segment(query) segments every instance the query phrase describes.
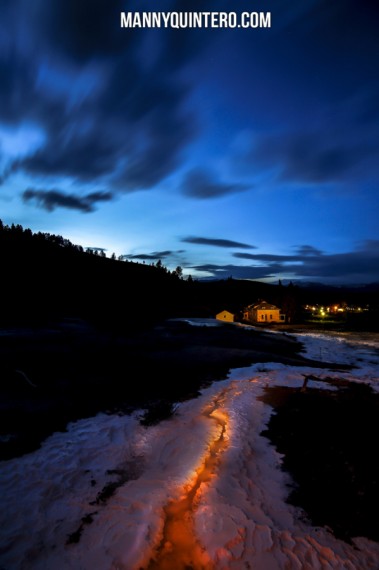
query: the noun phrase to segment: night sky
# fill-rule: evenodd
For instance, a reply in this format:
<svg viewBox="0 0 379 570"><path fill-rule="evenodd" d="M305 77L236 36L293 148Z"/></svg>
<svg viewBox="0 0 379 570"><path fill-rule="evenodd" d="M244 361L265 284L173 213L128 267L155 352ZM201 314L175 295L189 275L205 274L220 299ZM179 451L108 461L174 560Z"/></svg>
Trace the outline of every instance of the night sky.
<svg viewBox="0 0 379 570"><path fill-rule="evenodd" d="M277 282L278 278L339 284L379 282L379 3L375 0L171 0L0 0L0 218L7 224L15 223L40 231L59 234L84 247L99 247L134 260L149 263L160 260L171 269L179 265L192 277L243 278ZM120 11L271 11L271 29L121 29Z"/></svg>

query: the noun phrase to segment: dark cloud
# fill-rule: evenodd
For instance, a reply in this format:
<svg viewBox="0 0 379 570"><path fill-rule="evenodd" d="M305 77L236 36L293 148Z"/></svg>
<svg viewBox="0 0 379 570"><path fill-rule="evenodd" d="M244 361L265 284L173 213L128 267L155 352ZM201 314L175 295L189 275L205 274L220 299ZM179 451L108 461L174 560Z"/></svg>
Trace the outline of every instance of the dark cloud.
<svg viewBox="0 0 379 570"><path fill-rule="evenodd" d="M327 255L325 254L303 257L302 264L292 268L295 273L301 278L306 277L317 278L319 277L339 283L349 282L362 283L370 281L379 281L379 240L371 240L362 244L354 251Z"/></svg>
<svg viewBox="0 0 379 570"><path fill-rule="evenodd" d="M320 52L329 55L330 63L326 70L320 69L320 73L326 72L331 76L333 72L340 81L341 76L345 76L345 82L341 84L341 88L347 88L356 87L361 79L351 77L349 81L354 81L353 85L347 83L346 70L351 71L367 78L374 78L374 71L371 66L373 61L369 57L365 60L361 57L362 53L371 54L374 59L378 53L377 30L377 23L379 15L379 8L377 2L370 0L364 0L362 4L363 10L358 10L357 0L346 0L343 4L337 3L332 5L326 0L318 0L309 6L298 23L306 26L312 40L311 47L313 56L317 57ZM322 35L322 43L316 41ZM346 29L349 29L349 34L346 34Z"/></svg>
<svg viewBox="0 0 379 570"><path fill-rule="evenodd" d="M263 261L268 263L277 262L281 262L296 261L299 259L298 256L287 256L271 254L257 254L243 253L237 252L233 253L233 257L241 259L260 261Z"/></svg>
<svg viewBox="0 0 379 570"><path fill-rule="evenodd" d="M200 245L213 246L224 248L233 248L250 249L254 249L256 246L243 243L226 239L214 238L208 238L192 236L180 239L182 242Z"/></svg>
<svg viewBox="0 0 379 570"><path fill-rule="evenodd" d="M121 52L132 49L142 36L145 41L149 41L149 36L153 38L153 44L157 53L163 49L167 68L171 68L184 63L196 53L202 49L208 40L207 35L195 30L181 30L179 38L176 30L166 29L163 37L158 30L149 30L149 34L144 34L142 30L124 29L120 28L120 12L131 10L150 10L152 6L147 2L140 1L138 6L130 0L113 0L111 4L106 0L91 0L91 6L72 0L56 0L48 6L45 0L36 0L36 4L40 6L39 17L35 19L35 24L43 29L50 45L59 54L82 64L95 59L105 60L117 57ZM194 6L192 0L162 0L160 10L180 11L193 10ZM212 4L220 7L221 1L216 2L211 0L206 8L211 10ZM154 52L151 57L152 59L158 54Z"/></svg>
<svg viewBox="0 0 379 570"><path fill-rule="evenodd" d="M11 164L7 164L3 169L3 170L0 174L0 187L5 182L12 173L13 171L13 165ZM0 159L1 161L1 156Z"/></svg>
<svg viewBox="0 0 379 570"><path fill-rule="evenodd" d="M302 246L298 248L299 255L293 256L262 254L256 255L234 253L234 257L256 261L259 265L214 265L210 264L193 266L194 270L210 272L216 279L224 279L231 275L236 278L248 279L276 278L282 275L289 275L294 278L313 281L322 280L326 283L340 284L349 283L361 284L371 282L379 282L379 240L370 240L359 245L356 250L347 253L325 254L310 246Z"/></svg>
<svg viewBox="0 0 379 570"><path fill-rule="evenodd" d="M312 256L321 256L323 252L311 246L304 245L297 248L297 254L293 255L267 254L262 254L238 252L232 254L235 258L248 260L262 262L270 264L276 263L283 264L287 265L292 262L295 263L301 263L305 262Z"/></svg>
<svg viewBox="0 0 379 570"><path fill-rule="evenodd" d="M286 56L291 55L292 68L283 71L289 71L291 80L294 74L299 78L299 95L302 95L300 82L304 82L305 76L310 92L310 98L313 91L316 103L326 97L330 103L337 104L337 109L332 111L333 115L352 95L369 93L377 81L373 65L379 54L379 48L377 32L377 23L379 15L379 8L377 2L370 0L364 0L362 9L358 10L357 0L347 0L342 3L331 3L327 0L313 0L305 3L298 0L281 9L294 16L285 29L279 31L280 46ZM282 61L279 55L278 64ZM321 117L317 116L316 121Z"/></svg>
<svg viewBox="0 0 379 570"><path fill-rule="evenodd" d="M89 246L85 248L87 249L85 250L89 251L98 252L103 252L107 251L107 248L97 247Z"/></svg>
<svg viewBox="0 0 379 570"><path fill-rule="evenodd" d="M0 118L3 123L7 124L15 124L21 119L29 114L27 103L29 95L33 100L34 84L33 71L34 65L29 66L25 60L19 57L9 49L4 49L0 51L0 76L1 80L0 89Z"/></svg>
<svg viewBox="0 0 379 570"><path fill-rule="evenodd" d="M181 159L182 150L191 137L191 122L186 123L183 118L183 122L179 121L176 127L166 133L158 129L151 132L149 141L142 152L130 152L127 164L123 167L118 175L114 177L114 185L119 189L129 192L144 189L150 189L157 184L177 168Z"/></svg>
<svg viewBox="0 0 379 570"><path fill-rule="evenodd" d="M322 255L322 251L310 245L302 245L296 248L299 256L311 256L315 255L317 256Z"/></svg>
<svg viewBox="0 0 379 570"><path fill-rule="evenodd" d="M195 120L180 110L185 94L179 84L170 79L163 78L158 68L146 78L135 63L123 60L114 67L109 63L108 90L95 94L76 108L67 110L66 96L50 101L46 93L36 93L36 101L28 100L29 113L44 129L46 136L45 144L32 154L14 163L13 170L17 168L33 175L46 174L50 175L69 176L82 181L96 180L100 177L108 177L118 191L130 191L150 188L171 173L180 162L182 150L195 133ZM40 95L47 101L46 109L39 109ZM125 73L126 69L131 70L131 76Z"/></svg>
<svg viewBox="0 0 379 570"><path fill-rule="evenodd" d="M275 24L270 35L260 39L260 49L264 56L254 58L249 76L235 73L233 79L239 75L246 89L246 108L254 92L254 104L251 111L258 126L252 133L252 147L245 158L253 174L265 169L277 175L276 181L304 184L340 184L349 185L379 180L378 170L379 156L377 137L379 126L379 86L375 69L379 54L377 23L379 15L379 3L369 0L364 1L364 9L358 10L356 0L331 3L327 0L315 0L304 2L296 0L289 5L275 6ZM246 53L253 52L252 46L246 45ZM245 42L253 42L254 38L248 37ZM258 76L266 79L257 81Z"/></svg>
<svg viewBox="0 0 379 570"><path fill-rule="evenodd" d="M182 192L186 195L190 197L204 199L211 199L226 195L242 192L247 190L252 187L244 184L228 183L224 183L212 178L211 174L204 170L198 169L194 169L187 173L182 185Z"/></svg>
<svg viewBox="0 0 379 570"><path fill-rule="evenodd" d="M93 0L89 6L75 0L34 0L32 4L26 0L16 0L2 5L2 20L4 31L0 40L0 117L3 123L14 125L29 121L41 128L47 138L41 147L9 168L4 177L18 169L32 175L65 175L85 181L108 177L117 191L132 191L151 188L173 172L182 161L184 151L199 129L196 119L197 110L189 111L190 82L183 73L207 46L214 43L215 34L197 30L126 30L120 28L120 12L136 8L130 0ZM320 118L320 128L313 130L282 130L258 137L247 159L253 167L276 168L282 180L318 183L348 179L362 169L369 175L378 159L376 139L379 124L378 89L373 71L378 54L377 32L374 23L379 10L370 2L365 2L365 8L358 12L355 2L347 0L339 6L320 0L305 3L294 0L290 8L277 7L277 21L272 33L258 36L268 49L263 57L256 58L264 68L270 67L272 57L280 67L282 50L294 68L285 84L291 85L295 74L301 78L310 68L316 71L307 75L317 100L320 88L335 98L340 114L332 117L333 129L328 116ZM247 190L246 185L221 182L204 170L189 172L183 184L183 193L194 198L209 199ZM255 93L267 82L256 82L257 73L239 73L245 87L238 86L238 95ZM171 10L194 10L191 0L172 0L164 3ZM238 45L256 41L257 34L239 34ZM290 108L289 102L277 97L280 113ZM211 0L206 9L219 8L224 4ZM303 97L303 90L292 89L291 96ZM352 92L354 100L349 108L346 93ZM261 115L267 105L255 105ZM275 104L267 106L272 117ZM298 57L300 45L305 56ZM290 101L291 108L298 107L294 101ZM347 65L355 71L346 73ZM354 87L347 84L354 77ZM363 59L362 53L372 54ZM358 135L352 140L351 131ZM338 82L332 79L337 74Z"/></svg>
<svg viewBox="0 0 379 570"><path fill-rule="evenodd" d="M112 200L113 196L110 192L94 192L81 197L71 194L66 194L56 189L44 190L32 188L27 188L22 195L24 202L33 202L38 206L50 212L58 208L65 208L77 210L86 213L94 212L96 203Z"/></svg>
<svg viewBox="0 0 379 570"><path fill-rule="evenodd" d="M366 252L366 254L371 254L371 253L375 254L379 249L379 240L371 239L370 239L363 241L358 250Z"/></svg>
<svg viewBox="0 0 379 570"><path fill-rule="evenodd" d="M210 273L214 279L225 279L231 276L238 279L253 279L274 278L276 273L265 267L260 267L242 266L230 264L223 265L205 264L200 265L196 265L189 267L190 269Z"/></svg>
<svg viewBox="0 0 379 570"><path fill-rule="evenodd" d="M56 133L50 137L48 143L31 155L17 162L17 167L32 174L58 175L62 176L67 175L77 178L83 181L91 181L109 173L112 169L120 153L117 142L109 137L99 137L92 131L83 135L75 132L71 133L66 137L64 132Z"/></svg>
<svg viewBox="0 0 379 570"><path fill-rule="evenodd" d="M0 46L0 119L8 124L18 125L26 120L37 126L45 135L44 143L27 156L16 160L3 177L19 169L30 175L68 176L84 182L106 178L116 191L131 191L151 188L175 170L182 158L182 152L197 131L195 116L184 109L189 87L182 76L183 64L193 58L194 46L190 39L190 33L174 34L167 30L121 30L120 25L120 10L128 10L128 2L97 0L86 6L73 0L57 0L52 3L36 0L32 9L24 0L17 0L18 10L6 10L5 28L16 26L19 33L9 34ZM154 36L154 45L149 46Z"/></svg>
<svg viewBox="0 0 379 570"><path fill-rule="evenodd" d="M51 3L43 0L35 0L36 7L34 24L44 32L44 37L50 48L60 55L71 59L82 64L88 61L97 58L105 59L116 55L127 45L133 41L134 32L130 29L130 34L124 34L119 25L120 19L120 11L127 9L128 2L121 0L113 0L111 4L105 0L91 0L90 5L72 0L57 0Z"/></svg>
<svg viewBox="0 0 379 570"><path fill-rule="evenodd" d="M262 136L256 143L249 157L253 164L266 168L273 168L278 171L279 180L312 183L346 182L351 176L355 178L362 173L362 168L366 166L365 178L373 172L379 158L378 148L371 134L363 137L361 141L355 141L348 137L332 132L327 127L324 131L304 132L282 132L275 134Z"/></svg>
<svg viewBox="0 0 379 570"><path fill-rule="evenodd" d="M164 250L166 251L161 251L153 252L149 254L128 254L122 255L123 259L134 260L145 260L154 261L159 259L163 259L171 256L176 253L170 250Z"/></svg>

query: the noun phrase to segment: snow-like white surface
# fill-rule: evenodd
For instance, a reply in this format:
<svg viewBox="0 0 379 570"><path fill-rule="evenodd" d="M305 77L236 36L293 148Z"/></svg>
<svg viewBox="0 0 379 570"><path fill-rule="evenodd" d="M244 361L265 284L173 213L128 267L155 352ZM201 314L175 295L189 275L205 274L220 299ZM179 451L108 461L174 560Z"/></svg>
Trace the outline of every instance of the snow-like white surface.
<svg viewBox="0 0 379 570"><path fill-rule="evenodd" d="M330 377L337 376L348 380L364 382L370 384L374 390L379 391L379 335L376 333L365 333L361 334L355 333L330 333L328 334L313 333L295 335L304 345L305 350L304 355L308 358L326 362L332 362L351 365L355 367L351 373L344 371L336 375L328 372L323 374Z"/></svg>
<svg viewBox="0 0 379 570"><path fill-rule="evenodd" d="M211 327L216 327L225 325L225 322L223 321L218 320L214 318L173 318L175 319L170 319L170 321L177 322L183 322L192 326ZM233 324L231 323L226 323L229 324Z"/></svg>
<svg viewBox="0 0 379 570"><path fill-rule="evenodd" d="M269 420L271 408L257 399L266 385L302 386L305 373L321 378L334 376L377 384L378 355L373 346L350 344L338 339L310 336L301 339L306 345L308 355L319 359L320 347L325 361L354 362L359 368L343 373L322 369L290 367L275 363L266 363L232 371L229 378L206 389L199 398L179 405L173 418L151 427L140 426L137 413L131 417L101 415L71 424L67 433L58 433L49 438L38 451L0 464L0 545L0 568L6 570L80 570L136 570L146 567L155 547L161 542L164 522L164 508L171 499L177 499L192 485L213 441L220 435L220 428L214 416L204 413L212 408L229 416L225 436L227 444L221 455L217 471L211 480L200 485L192 514L197 536L217 570L254 568L259 570L306 569L379 569L379 545L364 538L356 538L356 548L336 539L325 529L311 527L299 510L285 503L288 476L280 469L281 457L260 434ZM108 483L117 481L122 476L124 482L107 502L95 501L99 493ZM82 530L78 543L67 540L78 529ZM316 386L328 388L324 382L315 382Z"/></svg>

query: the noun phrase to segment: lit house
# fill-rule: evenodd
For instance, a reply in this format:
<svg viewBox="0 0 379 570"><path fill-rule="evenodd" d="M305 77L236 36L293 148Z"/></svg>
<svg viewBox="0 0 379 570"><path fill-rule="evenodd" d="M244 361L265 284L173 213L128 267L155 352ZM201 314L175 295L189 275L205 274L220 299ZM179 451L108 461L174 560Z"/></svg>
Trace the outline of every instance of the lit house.
<svg viewBox="0 0 379 570"><path fill-rule="evenodd" d="M235 318L235 315L232 313L226 310L224 310L216 314L216 319L221 321L230 322L234 322Z"/></svg>
<svg viewBox="0 0 379 570"><path fill-rule="evenodd" d="M280 309L274 305L270 304L265 301L261 301L254 305L250 305L245 309L243 314L244 320L257 323L273 323L284 322L285 318L285 315L281 314Z"/></svg>

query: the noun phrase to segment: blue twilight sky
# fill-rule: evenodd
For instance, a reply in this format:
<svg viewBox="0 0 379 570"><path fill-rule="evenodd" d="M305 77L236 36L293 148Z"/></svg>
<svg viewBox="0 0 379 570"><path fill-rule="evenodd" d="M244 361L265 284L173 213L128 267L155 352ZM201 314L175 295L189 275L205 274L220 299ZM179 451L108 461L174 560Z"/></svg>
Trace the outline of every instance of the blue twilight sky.
<svg viewBox="0 0 379 570"><path fill-rule="evenodd" d="M57 0L0 0L0 217L6 223L19 223L34 230L60 234L79 245L97 247L147 263L161 259L170 269L180 265L195 277L235 277L273 281L286 278L329 283L367 283L379 280L379 3L375 0ZM271 11L271 29L120 29L120 11Z"/></svg>

